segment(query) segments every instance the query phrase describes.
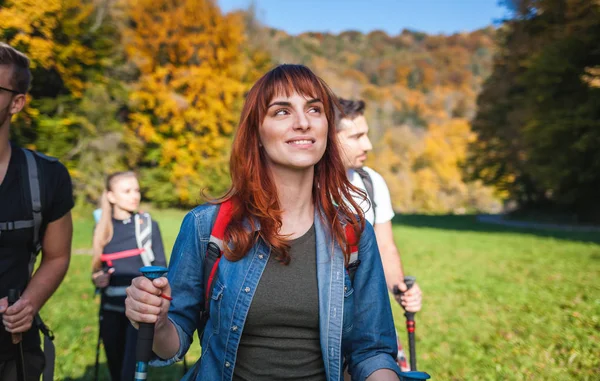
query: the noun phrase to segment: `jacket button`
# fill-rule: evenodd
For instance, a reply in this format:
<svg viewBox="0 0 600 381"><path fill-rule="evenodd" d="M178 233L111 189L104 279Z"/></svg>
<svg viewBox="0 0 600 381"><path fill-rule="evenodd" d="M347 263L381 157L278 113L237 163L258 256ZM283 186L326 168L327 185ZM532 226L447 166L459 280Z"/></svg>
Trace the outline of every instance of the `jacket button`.
<svg viewBox="0 0 600 381"><path fill-rule="evenodd" d="M229 368L231 364L229 363L231 362L225 362L225 367Z"/></svg>
<svg viewBox="0 0 600 381"><path fill-rule="evenodd" d="M259 259L263 259L264 257L264 255L263 254L259 254L258 257Z"/></svg>
<svg viewBox="0 0 600 381"><path fill-rule="evenodd" d="M235 332L236 331L238 330L238 326L234 325L235 326L232 326L231 330Z"/></svg>
<svg viewBox="0 0 600 381"><path fill-rule="evenodd" d="M250 292L250 287L247 287L243 290L247 293Z"/></svg>
<svg viewBox="0 0 600 381"><path fill-rule="evenodd" d="M346 286L344 286L344 291L347 292L348 291L348 287Z"/></svg>

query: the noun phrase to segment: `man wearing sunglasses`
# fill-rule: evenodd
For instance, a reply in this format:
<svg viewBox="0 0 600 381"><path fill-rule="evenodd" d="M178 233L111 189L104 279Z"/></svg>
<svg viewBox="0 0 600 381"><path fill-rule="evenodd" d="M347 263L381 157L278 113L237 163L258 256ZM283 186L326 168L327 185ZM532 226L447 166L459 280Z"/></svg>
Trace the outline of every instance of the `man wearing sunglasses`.
<svg viewBox="0 0 600 381"><path fill-rule="evenodd" d="M71 181L68 171L58 160L19 147L9 141L11 118L24 108L31 79L29 60L26 56L5 43L0 42L0 312L1 316L0 333L0 381L38 380L48 362L42 350L38 328L46 334L45 327L37 314L62 281L69 265L72 233L71 209L74 205ZM32 274L36 256L41 250L42 258L37 270ZM9 289L14 298L9 303ZM44 348L52 342L45 341ZM44 378L51 377L44 373Z"/></svg>

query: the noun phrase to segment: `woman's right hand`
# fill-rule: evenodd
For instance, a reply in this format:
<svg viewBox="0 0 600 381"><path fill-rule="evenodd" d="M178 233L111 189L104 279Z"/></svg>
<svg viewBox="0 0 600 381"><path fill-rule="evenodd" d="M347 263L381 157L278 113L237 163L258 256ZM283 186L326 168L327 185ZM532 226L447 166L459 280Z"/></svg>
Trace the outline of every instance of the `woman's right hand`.
<svg viewBox="0 0 600 381"><path fill-rule="evenodd" d="M97 288L104 288L108 286L109 284L111 274L114 273L115 269L113 268L109 268L106 272L102 270L97 271L92 273L92 280L94 284Z"/></svg>
<svg viewBox="0 0 600 381"><path fill-rule="evenodd" d="M127 297L125 301L126 315L136 329L139 327L138 323L156 323L155 329L159 329L164 323L168 321L167 316L170 304L170 301L160 296L162 294L169 296L171 295L171 290L167 278L163 277L152 280L141 276L133 279L132 284L126 290Z"/></svg>

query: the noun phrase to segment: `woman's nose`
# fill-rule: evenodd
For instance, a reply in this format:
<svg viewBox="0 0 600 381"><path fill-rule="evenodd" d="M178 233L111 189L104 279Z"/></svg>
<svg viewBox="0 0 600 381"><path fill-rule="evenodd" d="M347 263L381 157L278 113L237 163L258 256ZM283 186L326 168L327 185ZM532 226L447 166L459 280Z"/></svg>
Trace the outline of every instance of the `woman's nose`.
<svg viewBox="0 0 600 381"><path fill-rule="evenodd" d="M301 130L305 130L311 127L308 119L304 113L300 113L296 118L295 122L294 129Z"/></svg>

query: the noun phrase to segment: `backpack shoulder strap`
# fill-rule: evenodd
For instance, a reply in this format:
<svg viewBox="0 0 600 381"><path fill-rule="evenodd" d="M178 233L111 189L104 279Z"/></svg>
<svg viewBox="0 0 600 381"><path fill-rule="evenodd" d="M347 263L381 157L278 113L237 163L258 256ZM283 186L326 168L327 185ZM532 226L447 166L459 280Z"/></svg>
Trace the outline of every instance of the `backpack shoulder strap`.
<svg viewBox="0 0 600 381"><path fill-rule="evenodd" d="M205 300L208 311L209 302L212 292L215 274L224 249L224 245L223 241L225 232L228 225L231 220L232 204L232 200L230 199L217 206L217 211L214 218L209 242L207 246L207 251L204 260L204 268Z"/></svg>
<svg viewBox="0 0 600 381"><path fill-rule="evenodd" d="M210 315L210 301L214 285L215 276L217 271L219 262L223 253L224 245L223 241L226 229L231 219L233 201L229 199L218 205L217 210L214 214L210 237L203 262L204 279L203 277L205 296L205 302L200 314L200 320L201 328L199 331L201 333Z"/></svg>
<svg viewBox="0 0 600 381"><path fill-rule="evenodd" d="M351 255L348 264L349 265L358 260L358 243L357 241L355 232L352 226L353 225L348 224L344 226L345 230L346 240L350 243L351 249Z"/></svg>
<svg viewBox="0 0 600 381"><path fill-rule="evenodd" d="M356 270L360 264L358 248L359 243L352 225L346 223L345 228L346 241L350 244L351 252L350 258L346 267L351 283L353 283L354 277Z"/></svg>
<svg viewBox="0 0 600 381"><path fill-rule="evenodd" d="M135 233L136 240L138 249L143 249L140 255L143 262L145 266L150 266L155 259L155 257L152 248L152 221L151 216L147 213L138 213L134 215Z"/></svg>
<svg viewBox="0 0 600 381"><path fill-rule="evenodd" d="M29 275L31 278L35 266L36 258L42 248L41 242L40 231L42 223L42 206L40 186L40 180L37 162L34 156L34 153L40 155L37 152L26 149L22 149L26 159L27 169L29 184L29 190L32 210L33 222L33 250L28 267ZM46 158L43 155L41 157Z"/></svg>
<svg viewBox="0 0 600 381"><path fill-rule="evenodd" d="M22 149L25 155L27 166L29 182L29 187L32 210L34 225L34 231L33 240L35 251L35 256L41 250L40 233L42 218L42 207L39 176L38 173L38 167L33 152L27 149Z"/></svg>
<svg viewBox="0 0 600 381"><path fill-rule="evenodd" d="M40 152L26 149L23 149L31 152L41 158L48 161L53 162L57 162L58 160L58 158L52 157L44 154Z"/></svg>
<svg viewBox="0 0 600 381"><path fill-rule="evenodd" d="M374 196L374 191L373 182L370 174L363 168L355 169L356 173L360 176L365 186L366 192L372 207L375 218L376 216L376 204Z"/></svg>

